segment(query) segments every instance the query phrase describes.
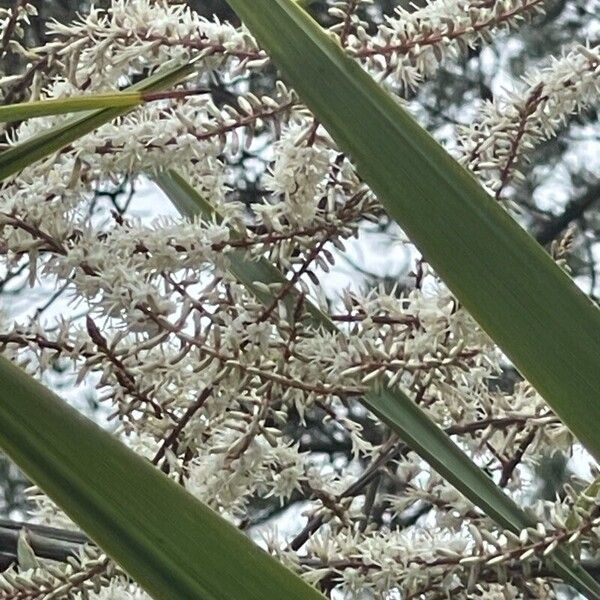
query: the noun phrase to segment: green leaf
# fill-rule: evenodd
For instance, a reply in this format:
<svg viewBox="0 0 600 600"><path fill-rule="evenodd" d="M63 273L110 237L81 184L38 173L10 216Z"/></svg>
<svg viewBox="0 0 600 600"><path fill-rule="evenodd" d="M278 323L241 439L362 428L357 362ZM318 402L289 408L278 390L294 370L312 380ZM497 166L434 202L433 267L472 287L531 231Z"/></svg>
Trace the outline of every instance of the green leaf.
<svg viewBox="0 0 600 600"><path fill-rule="evenodd" d="M190 599L209 600L261 600L287 598L299 600L324 599L322 595L259 548L238 530L188 493L144 459L127 448L113 436L82 416L38 382L4 358L0 356L0 445L37 485L42 489L106 552L124 568L156 600Z"/></svg>
<svg viewBox="0 0 600 600"><path fill-rule="evenodd" d="M298 93L344 151L352 157L361 176L461 302L596 459L600 459L600 395L600 312L543 250L424 129L339 46L304 10L291 0L228 0Z"/></svg>
<svg viewBox="0 0 600 600"><path fill-rule="evenodd" d="M99 110L118 107L131 108L142 102L143 98L141 92L119 92L110 94L99 94L56 99L51 99L0 106L0 122L7 122L24 120L36 117L65 114L93 110Z"/></svg>
<svg viewBox="0 0 600 600"><path fill-rule="evenodd" d="M522 509L499 488L406 394L396 388L392 389L375 389L363 398L363 404L382 419L409 446L467 498L503 527L516 533L526 528L535 526L536 521L530 514ZM264 303L269 306L275 298L264 291L263 286L257 287L256 282L266 285L286 282L282 274L268 259L248 260L242 250L235 249L228 254L230 273ZM201 216L207 220L214 219L221 221L221 214L179 175L173 171L161 173L155 180L182 215L189 217ZM589 598L600 598L600 585L582 568L574 563L566 553L559 550L553 555L553 570ZM331 332L337 331L335 324L310 301L305 300L308 314L313 325ZM299 292L293 287L285 300L289 309L293 311Z"/></svg>
<svg viewBox="0 0 600 600"><path fill-rule="evenodd" d="M0 182L17 173L26 167L66 147L84 135L128 112L135 105L117 106L89 112L81 116L71 119L66 123L55 127L46 132L18 144L0 154ZM153 75L128 88L129 93L153 91L164 89L182 80L193 72L195 61L191 61L186 64L172 63L166 66Z"/></svg>

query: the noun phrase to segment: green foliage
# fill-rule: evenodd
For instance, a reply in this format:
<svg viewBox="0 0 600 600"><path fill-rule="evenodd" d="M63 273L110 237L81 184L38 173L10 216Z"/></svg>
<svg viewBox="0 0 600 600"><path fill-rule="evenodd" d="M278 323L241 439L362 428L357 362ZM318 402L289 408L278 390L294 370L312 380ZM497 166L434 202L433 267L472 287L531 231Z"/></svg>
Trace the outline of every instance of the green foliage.
<svg viewBox="0 0 600 600"><path fill-rule="evenodd" d="M596 425L600 418L598 356L600 352L600 314L532 238L486 195L483 189L292 0L229 0L307 104L357 165L359 172L456 295L596 458L600 458L600 441ZM318 598L322 596L258 548L234 528L108 434L87 421L5 359L0 359L0 444L22 469L117 562L156 598L250 599L255 598ZM366 396L365 403L447 479L501 525L516 532L534 524L405 394L380 388ZM116 117L142 100L139 92L106 97L25 104L0 108L0 121L99 108L0 154L0 181L7 178ZM233 255L231 272L262 301L269 301L268 284L281 282L282 276L267 260L247 264L241 252ZM184 214L209 213L215 210L175 175L162 175L161 185ZM587 596L600 599L600 585L558 549L550 567ZM169 67L131 90L159 90L186 77L192 66ZM315 325L334 331L334 326L315 306L307 309ZM19 552L25 562L31 558L25 539Z"/></svg>

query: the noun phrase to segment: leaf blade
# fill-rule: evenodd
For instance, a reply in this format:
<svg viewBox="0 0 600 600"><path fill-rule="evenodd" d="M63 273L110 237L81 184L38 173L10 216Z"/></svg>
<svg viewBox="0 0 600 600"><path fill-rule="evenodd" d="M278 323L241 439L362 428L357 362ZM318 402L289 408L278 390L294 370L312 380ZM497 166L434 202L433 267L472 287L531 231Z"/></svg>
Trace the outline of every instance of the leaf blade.
<svg viewBox="0 0 600 600"><path fill-rule="evenodd" d="M125 106L92 111L69 120L66 124L58 125L49 131L22 142L0 153L0 182L16 174L26 167L68 146L81 137L131 110L134 106ZM195 59L185 64L177 63L167 64L156 73L129 87L127 92L135 92L154 91L163 89L182 80L193 72Z"/></svg>
<svg viewBox="0 0 600 600"><path fill-rule="evenodd" d="M132 108L144 100L139 92L117 92L110 94L92 94L84 96L76 96L65 98L50 99L0 106L0 123L26 120L31 118L72 113L118 107Z"/></svg>
<svg viewBox="0 0 600 600"><path fill-rule="evenodd" d="M35 380L4 358L0 358L0 445L15 462L88 533L93 540L114 559L156 599L191 598L210 600L279 599L283 596L301 600L323 600L323 596L259 548L239 531L142 458L127 448L114 437L83 417Z"/></svg>

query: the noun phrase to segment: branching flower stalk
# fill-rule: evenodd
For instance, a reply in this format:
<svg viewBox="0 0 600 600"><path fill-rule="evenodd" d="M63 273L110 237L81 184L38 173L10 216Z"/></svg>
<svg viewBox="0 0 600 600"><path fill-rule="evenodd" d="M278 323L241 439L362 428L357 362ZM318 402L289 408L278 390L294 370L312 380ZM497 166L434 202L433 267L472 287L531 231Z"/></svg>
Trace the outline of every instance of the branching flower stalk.
<svg viewBox="0 0 600 600"><path fill-rule="evenodd" d="M56 364L67 371L74 384L95 387L97 401L122 440L241 529L265 539L266 548L332 597L437 598L442 590L456 598L555 598L557 580L544 561L560 546L579 558L595 559L599 551L598 498L593 497L574 527L566 524L576 505L575 477L555 501L532 500L532 472L547 453L573 451L573 438L534 390L513 371L498 350L405 239L393 251L406 252L412 268L403 285L365 290L333 290L331 285L347 246L386 219L381 206L344 155L293 92L275 78L268 58L245 29L201 17L183 5L151 0L113 0L108 12L95 8L74 23L50 23L51 42L39 49L17 48L30 59L26 70L0 79L4 100L53 98L118 89L170 60L200 57L195 76L171 92L101 128L3 183L0 204L0 252L7 286L24 273L35 288L49 282L65 289L56 323L4 314L0 326L0 349L38 378L49 380ZM350 55L401 97L408 97L443 65L540 13L540 0L442 0L372 22L371 2L348 0L331 5L332 32ZM600 75L598 48L577 46L527 77L522 90L484 105L475 124L457 132L460 160L501 200L518 180L532 147L556 133L572 114L597 104ZM371 386L384 378L410 395L511 496L531 509L546 526L519 536L503 531L425 464L358 401ZM0 580L0 598L146 598L106 557L91 548L65 566L41 563L35 571L16 567ZM102 210L94 193L103 185L144 179L174 168L219 209L224 221L175 216L166 199L153 190L151 217L134 211ZM229 264L240 251L251 262L267 257L285 276L288 283L267 288L275 300L266 307L229 274ZM65 119L53 115L16 124L4 133L10 147ZM35 520L68 528L73 525L43 494L32 493ZM314 327L304 318L309 297L340 327L334 334ZM17 39L31 9L24 2L1 18L11 40ZM303 513L293 531L277 533L277 526L289 521L286 511ZM298 294L293 310L286 303L292 289ZM256 189L241 186L243 173ZM0 52L16 44L2 40Z"/></svg>
<svg viewBox="0 0 600 600"><path fill-rule="evenodd" d="M600 92L599 76L600 62L600 47L577 46L549 66L526 75L523 90L518 90L505 98L500 98L484 105L480 120L464 130L461 137L461 161L481 179L494 193L496 198L500 198L511 181L519 182L524 177L518 169L527 159L527 154L542 142L554 136L572 114L584 111L597 103Z"/></svg>

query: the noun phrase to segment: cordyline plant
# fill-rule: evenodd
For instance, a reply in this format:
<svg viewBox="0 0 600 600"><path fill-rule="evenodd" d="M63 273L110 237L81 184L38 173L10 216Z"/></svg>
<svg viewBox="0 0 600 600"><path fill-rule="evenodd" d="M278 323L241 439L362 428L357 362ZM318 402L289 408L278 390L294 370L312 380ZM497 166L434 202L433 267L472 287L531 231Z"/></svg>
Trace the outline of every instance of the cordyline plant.
<svg viewBox="0 0 600 600"><path fill-rule="evenodd" d="M35 483L33 520L43 524L5 529L19 559L0 578L0 598L391 598L552 598L570 586L588 598L600 598L595 559L600 549L599 485L580 490L571 481L555 501L531 501L531 469L542 456L580 443L592 459L600 458L600 313L563 271L568 237L547 253L510 217L504 200L532 148L557 132L569 116L598 102L600 82L599 48L574 46L527 78L514 95L486 104L472 126L457 131L454 159L419 126L400 103L445 62L540 13L541 0L439 0L419 9L399 10L381 23L367 0L333 2L327 32L293 0L229 0L245 27L202 19L183 5L148 0L114 0L108 10L95 9L72 24L49 23L51 43L31 51L21 41L34 7L22 1L3 14L2 50L24 55L28 67L0 80L5 98L27 97L30 101L0 107L6 145L0 156L0 246L7 271L28 270L31 284L52 281L80 307L53 326L4 315L0 328L0 445ZM420 253L407 287L330 295L322 285L350 239L387 216L398 222ZM111 434L85 419L40 383L56 360L69 367L79 383L92 381L116 426ZM99 215L93 194L99 183L144 177L155 182L154 221L121 210ZM245 206L232 191L241 169L252 171L261 200ZM511 360L522 376L509 386L496 384ZM287 508L303 506L301 523Z"/></svg>

